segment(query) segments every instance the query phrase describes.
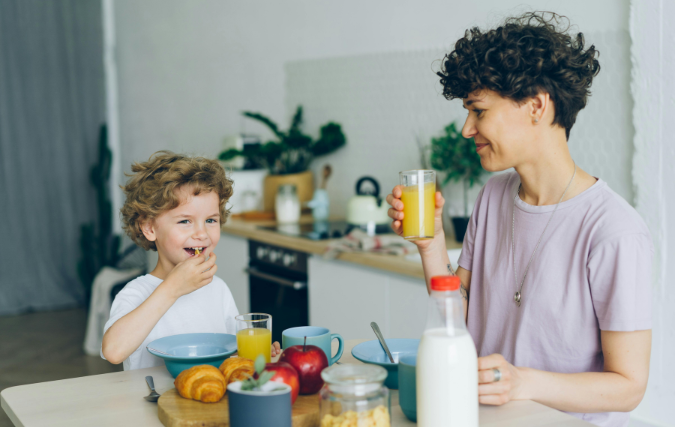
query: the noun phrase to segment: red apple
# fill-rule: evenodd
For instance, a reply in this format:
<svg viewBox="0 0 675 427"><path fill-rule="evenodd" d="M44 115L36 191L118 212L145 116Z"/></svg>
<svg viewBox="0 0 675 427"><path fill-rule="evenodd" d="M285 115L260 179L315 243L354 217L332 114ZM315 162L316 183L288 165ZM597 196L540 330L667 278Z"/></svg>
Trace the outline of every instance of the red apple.
<svg viewBox="0 0 675 427"><path fill-rule="evenodd" d="M328 367L328 360L324 352L320 347L311 345L295 345L284 350L279 360L281 362L287 362L296 370L299 376L300 384L300 394L304 395L317 393L323 385L323 380L321 377L321 371Z"/></svg>
<svg viewBox="0 0 675 427"><path fill-rule="evenodd" d="M265 369L268 371L274 371L275 375L269 380L281 383L285 383L291 387L291 393L292 405L296 401L300 388L299 376L295 368L288 363L280 361L276 363L267 363Z"/></svg>

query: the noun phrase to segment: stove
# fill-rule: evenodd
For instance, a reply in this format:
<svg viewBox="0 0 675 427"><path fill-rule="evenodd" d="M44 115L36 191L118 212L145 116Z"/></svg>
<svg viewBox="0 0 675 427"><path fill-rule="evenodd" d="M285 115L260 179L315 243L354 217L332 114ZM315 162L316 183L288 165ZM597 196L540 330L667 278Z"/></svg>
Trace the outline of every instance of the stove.
<svg viewBox="0 0 675 427"><path fill-rule="evenodd" d="M393 232L389 223L385 224L376 224L372 223L361 226L349 224L345 221L327 221L325 222L319 222L303 224L278 224L274 226L259 226L260 229L275 231L282 234L294 237L300 237L312 240L319 240L336 239L341 238L348 234L355 228L359 228L371 235L382 234L388 234Z"/></svg>

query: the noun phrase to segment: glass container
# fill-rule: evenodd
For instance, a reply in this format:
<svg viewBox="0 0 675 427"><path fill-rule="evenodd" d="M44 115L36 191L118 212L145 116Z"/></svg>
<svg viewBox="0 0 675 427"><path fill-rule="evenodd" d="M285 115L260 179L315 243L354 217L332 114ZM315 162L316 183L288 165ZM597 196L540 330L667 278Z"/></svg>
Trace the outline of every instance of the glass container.
<svg viewBox="0 0 675 427"><path fill-rule="evenodd" d="M376 365L362 364L336 364L323 370L321 375L325 384L320 393L320 418L322 427L336 427L346 425L371 425L381 427L391 427L389 390L383 385L387 372L384 368Z"/></svg>
<svg viewBox="0 0 675 427"><path fill-rule="evenodd" d="M404 217L402 221L403 232L402 236L408 240L416 240L433 239L435 234L435 210L436 174L434 170L411 170L400 172L399 174L402 191L401 200L404 205L403 211Z"/></svg>
<svg viewBox="0 0 675 427"><path fill-rule="evenodd" d="M237 333L237 338L238 356L246 358L255 361L260 354L264 355L267 363L271 362L272 326L272 315L261 313L251 313L239 315L235 317Z"/></svg>
<svg viewBox="0 0 675 427"><path fill-rule="evenodd" d="M286 184L278 187L275 202L275 207L276 219L278 223L283 224L296 223L300 220L301 208L295 184Z"/></svg>

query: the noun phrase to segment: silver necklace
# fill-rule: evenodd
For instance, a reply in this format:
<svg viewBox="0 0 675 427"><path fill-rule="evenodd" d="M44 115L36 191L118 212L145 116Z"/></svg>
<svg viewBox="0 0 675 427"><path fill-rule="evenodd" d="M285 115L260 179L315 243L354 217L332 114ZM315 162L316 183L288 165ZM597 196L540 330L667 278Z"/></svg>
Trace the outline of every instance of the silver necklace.
<svg viewBox="0 0 675 427"><path fill-rule="evenodd" d="M576 174L577 167L575 162L574 165L574 173L559 201L556 205L537 243L528 263L519 287L518 284L515 259L515 245L514 241L515 229L515 208L516 198L518 197L522 184L519 186L513 201L512 218L512 257L515 283L518 289L514 295L514 300L517 306L521 307L522 290L524 282L532 261L535 255L543 237L550 223L553 216L558 208L570 186Z"/></svg>

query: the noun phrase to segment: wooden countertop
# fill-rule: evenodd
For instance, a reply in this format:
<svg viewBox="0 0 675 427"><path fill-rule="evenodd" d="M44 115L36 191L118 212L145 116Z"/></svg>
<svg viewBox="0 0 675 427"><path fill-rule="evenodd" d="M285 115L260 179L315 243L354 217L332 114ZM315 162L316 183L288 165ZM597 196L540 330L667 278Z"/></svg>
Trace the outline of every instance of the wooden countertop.
<svg viewBox="0 0 675 427"><path fill-rule="evenodd" d="M173 379L164 366L20 386L5 389L0 394L0 404L16 427L29 427L128 426L161 427L157 412L157 404L148 402L142 397L150 393L144 379L147 374L153 376L157 392L161 394L173 388ZM479 409L479 425L485 427L533 427L538 426L579 427L592 425L571 416L532 401L515 401L498 407L481 405ZM398 390L391 390L391 405L392 427L412 426L416 425L405 418L398 404ZM362 363L351 357L351 349L357 344L366 340L347 340L340 363Z"/></svg>
<svg viewBox="0 0 675 427"><path fill-rule="evenodd" d="M277 224L273 221L247 221L231 218L222 227L222 232L273 245L312 254L321 255L325 252L328 245L332 240L316 241L304 238L285 235L271 230L260 229L259 226L273 226ZM410 261L401 256L359 252L360 253L343 253L338 256L338 260L349 262L386 271L424 279L424 275L421 262ZM446 238L446 248L451 249L461 248L461 244ZM313 219L309 216L303 216L300 223L311 223Z"/></svg>

